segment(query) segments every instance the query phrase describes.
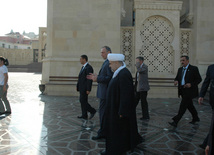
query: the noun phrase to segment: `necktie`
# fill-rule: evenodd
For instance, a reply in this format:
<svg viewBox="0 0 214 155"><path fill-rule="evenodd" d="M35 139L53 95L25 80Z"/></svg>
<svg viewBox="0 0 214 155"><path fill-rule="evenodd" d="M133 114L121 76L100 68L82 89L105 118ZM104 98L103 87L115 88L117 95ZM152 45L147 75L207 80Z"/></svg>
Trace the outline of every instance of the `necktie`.
<svg viewBox="0 0 214 155"><path fill-rule="evenodd" d="M80 72L81 73L83 71L84 67L83 65Z"/></svg>
<svg viewBox="0 0 214 155"><path fill-rule="evenodd" d="M184 75L186 68L183 68L182 73L182 78L181 85L184 85L185 84Z"/></svg>
<svg viewBox="0 0 214 155"><path fill-rule="evenodd" d="M183 68L182 73L182 78L183 78L185 70L187 69L185 68Z"/></svg>

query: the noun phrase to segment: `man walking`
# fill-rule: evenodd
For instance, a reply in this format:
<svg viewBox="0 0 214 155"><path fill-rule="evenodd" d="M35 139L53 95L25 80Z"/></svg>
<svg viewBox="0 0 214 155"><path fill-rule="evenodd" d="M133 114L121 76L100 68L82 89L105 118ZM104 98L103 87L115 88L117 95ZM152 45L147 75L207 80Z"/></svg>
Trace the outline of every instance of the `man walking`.
<svg viewBox="0 0 214 155"><path fill-rule="evenodd" d="M144 58L139 56L139 57L136 58L136 66L137 70L135 80L135 88L136 94L135 98L136 102L136 106L138 103L140 99L141 101L142 115L143 117L139 119L143 120L147 120L150 119L148 110L147 93L150 88L149 86L148 77L148 67L144 62Z"/></svg>
<svg viewBox="0 0 214 155"><path fill-rule="evenodd" d="M209 133L205 139L202 145L199 146L205 149L206 148L207 153L214 154L214 150L213 146L214 142L213 138L214 118L214 64L209 66L206 73L206 77L202 85L198 101L200 105L201 103L202 105L203 100L209 86L210 86L209 98L209 102L211 106L212 110L212 119Z"/></svg>
<svg viewBox="0 0 214 155"><path fill-rule="evenodd" d="M106 93L109 82L111 80L113 73L110 68L109 65L109 61L107 58L108 54L112 52L111 51L110 47L106 46L105 46L101 48L101 55L104 60L105 60L99 72L98 76L95 74L91 74L88 76L87 77L88 79L93 80L93 81L98 83L97 92L97 98L101 99L100 100L99 107L99 114L100 124L100 128L97 133L97 136L93 136L92 139L95 140L101 139L105 137L103 136L102 132L103 128L104 128L102 124L104 114L106 106Z"/></svg>
<svg viewBox="0 0 214 155"><path fill-rule="evenodd" d="M4 57L0 56L0 115L4 114L8 114L9 116L11 113L11 109L10 104L7 98L8 82L8 70L6 66L8 63L6 59ZM6 106L6 111L5 109Z"/></svg>
<svg viewBox="0 0 214 155"><path fill-rule="evenodd" d="M107 90L107 95L106 100L107 104L105 113L104 122L103 120L105 126L104 131L106 138L106 152L102 152L101 154L114 155L121 155L128 151L128 150L132 150L139 144L141 139L138 132L136 117L136 106L137 105L133 104L134 98L134 92L133 79L131 74L125 66L123 62L124 60L124 55L120 54L109 54L108 57L110 64L110 66L114 73Z"/></svg>
<svg viewBox="0 0 214 155"><path fill-rule="evenodd" d="M182 67L179 68L177 74L177 75L174 81L174 85L178 85L178 93L179 97L181 96L182 98L179 109L178 114L172 118L173 122L169 122L169 124L175 127L177 127L177 125L180 120L184 114L187 109L189 110L193 118L191 122L189 123L194 124L200 121L198 114L193 104L193 103L192 99L198 96L198 85L202 80L201 76L200 76L198 68L189 64L189 57L187 56L181 56L181 59L180 59Z"/></svg>
<svg viewBox="0 0 214 155"><path fill-rule="evenodd" d="M88 96L90 93L92 85L92 81L86 78L89 73L93 73L93 69L91 65L88 62L88 57L86 55L82 55L80 58L80 63L83 65L80 71L78 78L77 87L77 91L79 91L80 95L80 99L82 114L81 116L77 116L79 117L77 118L88 119L87 111L88 113L89 111L91 115L90 115L89 119L92 119L94 116L96 112L96 110L92 107L91 106L88 102Z"/></svg>

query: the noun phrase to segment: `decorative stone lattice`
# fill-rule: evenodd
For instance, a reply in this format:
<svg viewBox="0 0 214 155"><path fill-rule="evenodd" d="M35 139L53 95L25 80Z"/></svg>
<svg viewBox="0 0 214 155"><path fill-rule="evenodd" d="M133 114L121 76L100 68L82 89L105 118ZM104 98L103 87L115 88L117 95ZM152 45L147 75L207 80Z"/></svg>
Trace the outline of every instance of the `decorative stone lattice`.
<svg viewBox="0 0 214 155"><path fill-rule="evenodd" d="M127 68L131 69L134 66L131 66L135 63L133 61L134 51L134 35L133 37L134 32L134 28L132 27L122 27L121 30L121 48L122 52L125 56L125 62L127 66Z"/></svg>
<svg viewBox="0 0 214 155"><path fill-rule="evenodd" d="M140 51L139 50L139 55L143 56L149 68L149 72L156 73L172 73L173 71L173 65L174 52L172 47L171 44L173 40L174 36L174 31L172 23L166 18L161 16L153 16L148 18L143 22L142 26L142 30L140 31L140 35L142 42L142 47Z"/></svg>
<svg viewBox="0 0 214 155"><path fill-rule="evenodd" d="M183 55L189 55L190 51L191 34L191 30L189 29L181 29L180 42L180 54Z"/></svg>

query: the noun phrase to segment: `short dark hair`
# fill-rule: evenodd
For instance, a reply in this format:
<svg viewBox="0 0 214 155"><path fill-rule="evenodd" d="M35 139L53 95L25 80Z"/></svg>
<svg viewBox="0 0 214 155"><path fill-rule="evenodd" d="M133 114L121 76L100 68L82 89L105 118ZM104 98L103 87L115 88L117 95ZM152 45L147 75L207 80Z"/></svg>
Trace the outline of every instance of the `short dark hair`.
<svg viewBox="0 0 214 155"><path fill-rule="evenodd" d="M86 60L87 63L88 59L87 55L81 55L81 58Z"/></svg>
<svg viewBox="0 0 214 155"><path fill-rule="evenodd" d="M142 61L144 61L144 58L142 56L139 56L135 59L138 59Z"/></svg>
<svg viewBox="0 0 214 155"><path fill-rule="evenodd" d="M8 59L7 59L2 56L0 56L0 60L3 61L5 66L8 66L9 64L9 63Z"/></svg>
<svg viewBox="0 0 214 155"><path fill-rule="evenodd" d="M112 53L111 48L108 46L104 46L101 48L104 48L108 51L106 52L110 51L110 53Z"/></svg>
<svg viewBox="0 0 214 155"><path fill-rule="evenodd" d="M181 58L185 57L187 61L188 59L189 61L189 56L183 55L182 54Z"/></svg>

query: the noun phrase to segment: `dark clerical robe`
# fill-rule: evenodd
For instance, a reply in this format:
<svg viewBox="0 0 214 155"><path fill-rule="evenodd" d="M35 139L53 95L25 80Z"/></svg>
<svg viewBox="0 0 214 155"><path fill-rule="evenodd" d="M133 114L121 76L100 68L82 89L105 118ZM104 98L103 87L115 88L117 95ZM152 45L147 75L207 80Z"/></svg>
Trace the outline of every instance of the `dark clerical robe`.
<svg viewBox="0 0 214 155"><path fill-rule="evenodd" d="M104 133L106 137L106 151L107 155L119 155L130 150L133 150L136 146L136 145L140 143L140 138L141 138L138 132L137 126L136 115L136 106L134 103L134 94L133 79L131 74L128 70L127 68L123 68L118 74L115 78L112 78L109 84L107 91L107 95L106 99L107 105L104 118L104 123L103 121L105 128ZM120 115L122 115L122 118L120 118Z"/></svg>

